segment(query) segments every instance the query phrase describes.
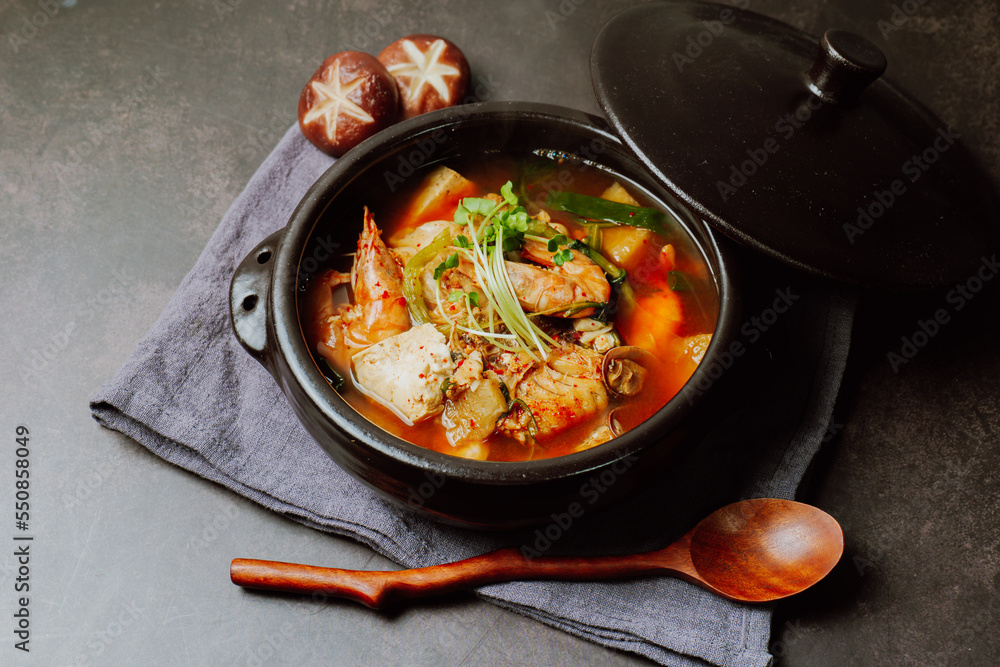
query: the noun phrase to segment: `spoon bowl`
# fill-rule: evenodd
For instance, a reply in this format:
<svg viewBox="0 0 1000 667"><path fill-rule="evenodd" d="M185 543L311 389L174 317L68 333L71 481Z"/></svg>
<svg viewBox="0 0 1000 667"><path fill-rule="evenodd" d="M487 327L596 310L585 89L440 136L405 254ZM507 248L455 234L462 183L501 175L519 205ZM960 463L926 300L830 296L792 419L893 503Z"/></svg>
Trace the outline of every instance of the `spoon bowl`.
<svg viewBox="0 0 1000 667"><path fill-rule="evenodd" d="M815 584L830 572L843 554L843 533L838 523L822 510L799 502L779 499L756 499L737 502L715 511L677 541L656 552L619 556L575 557L531 557L512 547L460 561L417 569L393 571L357 571L269 561L233 559L230 573L233 584L249 588L308 594L322 594L355 600L373 608L381 608L401 599L433 595L505 581L533 579L589 580L658 574L674 575L729 599L744 602L768 602L793 595Z"/></svg>
<svg viewBox="0 0 1000 667"><path fill-rule="evenodd" d="M761 602L783 598L805 590L825 577L839 561L843 551L843 531L835 519L817 508L793 501L776 499L757 499L734 503L718 510L700 522L690 533L690 554L692 565L700 579L698 583L729 599L750 602Z"/></svg>

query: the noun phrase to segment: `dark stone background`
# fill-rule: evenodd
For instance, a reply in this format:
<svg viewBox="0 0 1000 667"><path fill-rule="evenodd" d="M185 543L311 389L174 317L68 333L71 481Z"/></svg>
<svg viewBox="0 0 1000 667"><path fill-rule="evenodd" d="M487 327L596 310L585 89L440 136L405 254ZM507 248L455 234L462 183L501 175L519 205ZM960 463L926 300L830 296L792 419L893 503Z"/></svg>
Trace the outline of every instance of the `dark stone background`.
<svg viewBox="0 0 1000 667"><path fill-rule="evenodd" d="M552 102L598 112L589 84L589 51L600 24L633 1L579 0L496 3L400 0L155 2L19 0L0 4L0 304L3 347L2 428L11 446L17 423L32 429L32 657L41 664L375 663L398 664L625 664L639 662L462 595L381 616L347 603L313 604L292 598L240 593L227 580L229 559L246 556L363 568L392 567L365 547L304 528L159 460L133 442L95 426L86 404L156 319L236 194L293 120L299 91L319 61L332 52L354 47L375 52L403 34L441 33L465 48L478 83L489 86L491 98ZM961 312L948 303L945 290L917 296L869 295L862 303L834 437L815 464L804 497L839 518L847 536L847 553L834 574L810 592L778 605L772 646L780 665L1000 665L998 596L1000 355L996 343L998 291L990 282ZM837 26L865 35L886 51L890 76L956 128L996 184L1000 179L1000 4L990 1L759 0L749 7L815 33ZM886 357L941 307L953 317L917 356L895 372ZM13 503L13 446L0 447L0 503ZM4 550L0 611L13 614L13 557ZM878 25L906 6L913 14L886 36ZM15 653L9 629L0 645L0 661L8 662Z"/></svg>

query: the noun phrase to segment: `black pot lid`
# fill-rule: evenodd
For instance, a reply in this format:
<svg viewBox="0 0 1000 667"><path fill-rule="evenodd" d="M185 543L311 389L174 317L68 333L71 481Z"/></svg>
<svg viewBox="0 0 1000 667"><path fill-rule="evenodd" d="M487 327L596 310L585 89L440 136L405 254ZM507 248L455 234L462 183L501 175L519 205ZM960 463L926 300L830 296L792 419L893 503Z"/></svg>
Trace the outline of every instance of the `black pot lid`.
<svg viewBox="0 0 1000 667"><path fill-rule="evenodd" d="M687 0L641 5L617 15L603 28L594 45L591 66L596 94L613 127L656 179L683 199L717 229L751 247L813 273L862 286L895 289L931 286L969 279L997 246L1000 207L987 181L963 147L956 132L881 76L887 63L877 46L851 33L829 30L821 40L779 21L729 6Z"/></svg>

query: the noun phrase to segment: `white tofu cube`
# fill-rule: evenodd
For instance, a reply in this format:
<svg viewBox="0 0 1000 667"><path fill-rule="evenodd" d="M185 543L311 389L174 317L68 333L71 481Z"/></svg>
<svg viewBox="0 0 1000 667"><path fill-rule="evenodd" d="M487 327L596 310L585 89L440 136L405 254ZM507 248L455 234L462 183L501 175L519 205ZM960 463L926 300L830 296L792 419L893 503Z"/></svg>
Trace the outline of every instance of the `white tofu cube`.
<svg viewBox="0 0 1000 667"><path fill-rule="evenodd" d="M411 424L440 413L443 408L442 383L456 370L445 337L432 324L424 324L384 340L354 355L352 361L356 383L363 392L387 406Z"/></svg>

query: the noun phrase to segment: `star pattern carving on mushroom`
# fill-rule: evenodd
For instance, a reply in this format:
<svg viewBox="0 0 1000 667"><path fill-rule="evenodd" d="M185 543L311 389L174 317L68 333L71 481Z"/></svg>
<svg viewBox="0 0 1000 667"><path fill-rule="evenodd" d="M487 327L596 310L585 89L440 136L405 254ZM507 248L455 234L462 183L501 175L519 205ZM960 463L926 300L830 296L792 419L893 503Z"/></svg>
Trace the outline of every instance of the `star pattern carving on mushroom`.
<svg viewBox="0 0 1000 667"><path fill-rule="evenodd" d="M340 63L338 60L334 65L328 68L322 80L314 81L310 84L319 101L304 117L304 123L307 124L324 117L325 122L326 134L329 140L336 141L337 127L341 114L366 123L374 123L374 118L360 106L348 98L351 93L364 83L364 77L360 77L345 85L341 85L340 74Z"/></svg>
<svg viewBox="0 0 1000 667"><path fill-rule="evenodd" d="M411 40L402 40L402 47L407 56L408 61L391 65L386 69L395 77L410 77L410 83L406 96L407 100L413 100L425 85L431 85L443 100L449 100L449 91L443 77L450 76L458 76L461 72L456 67L439 62L442 55L447 46L444 40L439 39L432 43L426 52L422 52Z"/></svg>

